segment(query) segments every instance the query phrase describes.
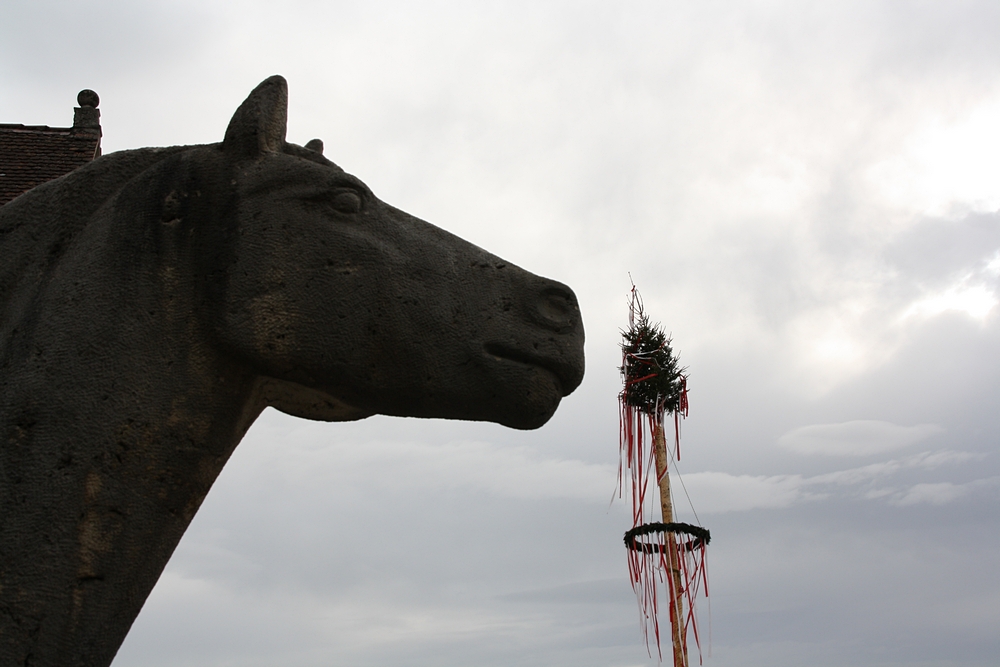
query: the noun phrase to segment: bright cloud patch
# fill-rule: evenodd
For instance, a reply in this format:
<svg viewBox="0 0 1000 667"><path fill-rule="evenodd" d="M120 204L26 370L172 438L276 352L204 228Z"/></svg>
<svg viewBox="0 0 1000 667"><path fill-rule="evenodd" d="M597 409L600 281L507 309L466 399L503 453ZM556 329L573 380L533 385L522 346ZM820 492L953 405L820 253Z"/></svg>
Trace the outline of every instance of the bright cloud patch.
<svg viewBox="0 0 1000 667"><path fill-rule="evenodd" d="M872 420L857 420L842 423L809 425L795 429L781 436L777 441L780 446L799 453L835 456L860 456L876 454L895 450L914 444L943 431L938 425L924 424L912 426L900 426L888 422Z"/></svg>
<svg viewBox="0 0 1000 667"><path fill-rule="evenodd" d="M979 106L965 118L953 124L939 122L928 125L912 137L906 149L900 154L876 165L870 170L868 176L888 202L900 208L930 215L944 215L953 210L992 211L1000 207L1000 157L1000 132L995 121L1000 105L1000 100L992 100Z"/></svg>
<svg viewBox="0 0 1000 667"><path fill-rule="evenodd" d="M370 462L384 468L397 468L400 477L438 488L457 486L469 487L502 496L520 498L573 498L606 502L616 486L616 471L612 466L593 464L577 460L543 459L526 447L507 448L481 442L452 442L440 445L421 443L371 443L363 450Z"/></svg>
<svg viewBox="0 0 1000 667"><path fill-rule="evenodd" d="M1000 484L1000 477L993 477L960 484L955 484L947 482L937 483L923 483L914 485L904 492L898 494L890 500L893 505L903 506L920 504L943 505L968 496L976 492L991 489L996 489Z"/></svg>
<svg viewBox="0 0 1000 667"><path fill-rule="evenodd" d="M684 482L699 512L716 513L764 508L783 508L817 496L804 492L804 479L798 475L760 476L741 475L737 476L719 472L704 472L684 475Z"/></svg>
<svg viewBox="0 0 1000 667"><path fill-rule="evenodd" d="M273 447L261 451L266 457L259 462L262 474L272 477L283 467L291 466L290 477L295 476L299 481L312 480L319 487L365 485L395 490L432 489L436 490L460 488L506 497L527 499L550 498L569 498L607 503L617 485L616 467L582 461L545 458L528 447L504 447L485 442L455 441L438 444L400 441L374 441L328 445L328 435L321 424L305 424L293 431L280 448ZM290 450L295 450L295 456L286 456Z"/></svg>
<svg viewBox="0 0 1000 667"><path fill-rule="evenodd" d="M281 445L258 449L261 458L256 462L260 475L273 482L289 466L297 485L314 487L309 494L320 497L324 489L353 494L352 488L363 488L367 494L422 493L452 490L520 499L569 499L607 504L618 482L615 466L548 458L528 447L504 447L485 442L457 441L435 444L422 442L374 441L329 445L321 425L303 424ZM784 508L834 497L881 501L900 506L949 503L968 497L978 486L1000 487L986 480L962 485L947 483L894 483L894 477L908 471L928 471L981 459L982 454L941 449L815 475L736 475L724 472L706 471L686 474L680 480L701 514ZM858 421L835 424L808 425L782 436L780 444L797 451L827 454L872 454L910 445L942 431L940 427L928 424L906 427L878 421ZM684 506L680 482L675 487L675 500Z"/></svg>
<svg viewBox="0 0 1000 667"><path fill-rule="evenodd" d="M985 318L997 303L997 299L992 289L984 284L971 284L970 279L965 279L959 283L942 292L931 295L911 305L909 309L904 313L904 318L915 315L929 317L948 311L958 311L967 313L971 317L981 320Z"/></svg>
<svg viewBox="0 0 1000 667"><path fill-rule="evenodd" d="M962 484L942 483L922 483L902 488L891 485L885 480L902 471L916 469L931 470L942 466L959 464L983 458L980 454L942 450L935 452L925 452L904 458L808 477L797 475L760 476L734 475L718 472L705 472L686 475L684 481L687 490L697 504L697 512L706 514L757 509L782 508L805 502L818 500L832 496L861 498L871 500L883 499L894 505L903 506L926 503L940 505L966 497L976 490L1000 487L1000 478L990 478Z"/></svg>

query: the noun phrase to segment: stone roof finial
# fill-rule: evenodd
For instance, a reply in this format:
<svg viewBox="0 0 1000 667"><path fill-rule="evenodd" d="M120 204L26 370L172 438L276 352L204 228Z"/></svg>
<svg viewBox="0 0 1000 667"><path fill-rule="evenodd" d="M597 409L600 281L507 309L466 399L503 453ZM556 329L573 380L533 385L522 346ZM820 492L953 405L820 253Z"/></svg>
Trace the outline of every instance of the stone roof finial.
<svg viewBox="0 0 1000 667"><path fill-rule="evenodd" d="M92 90L88 89L83 89L78 95L77 100L80 105L74 109L74 119L72 132L77 133L88 133L101 135L102 133L100 122L100 111L96 108L100 101L98 94Z"/></svg>
<svg viewBox="0 0 1000 667"><path fill-rule="evenodd" d="M79 92L77 100L80 107L86 107L97 108L100 102L100 99L98 95L95 91L88 89L84 89Z"/></svg>

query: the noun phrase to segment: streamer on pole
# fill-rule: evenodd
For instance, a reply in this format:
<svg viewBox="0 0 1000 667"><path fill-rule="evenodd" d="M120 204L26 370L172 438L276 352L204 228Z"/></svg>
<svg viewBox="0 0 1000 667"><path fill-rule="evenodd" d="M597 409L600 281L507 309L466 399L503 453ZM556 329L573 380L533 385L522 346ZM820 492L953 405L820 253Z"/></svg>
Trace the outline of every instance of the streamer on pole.
<svg viewBox="0 0 1000 667"><path fill-rule="evenodd" d="M638 292L633 284L629 302L629 328L623 331L621 371L624 385L619 397L620 419L620 488L629 487L633 526L625 535L631 584L637 596L641 613L643 635L648 648L655 641L658 659L662 660L660 619L662 610L660 590L666 593L666 606L674 667L688 667L688 637L692 638L698 650L701 665L701 639L698 627L695 602L698 596L708 594L705 548L711 539L710 532L702 527L674 521L664 421L666 415L673 415L674 455L680 460L680 420L688 415L687 376L671 347L671 340L658 324L650 324ZM654 521L653 501L647 498L650 478L654 472L658 491L661 521Z"/></svg>

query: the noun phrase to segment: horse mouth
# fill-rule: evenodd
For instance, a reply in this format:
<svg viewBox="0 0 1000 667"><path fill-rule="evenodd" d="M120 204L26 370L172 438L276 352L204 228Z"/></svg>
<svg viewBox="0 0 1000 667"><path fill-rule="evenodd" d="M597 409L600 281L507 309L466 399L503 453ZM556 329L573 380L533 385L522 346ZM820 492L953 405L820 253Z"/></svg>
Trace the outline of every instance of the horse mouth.
<svg viewBox="0 0 1000 667"><path fill-rule="evenodd" d="M484 345L484 351L493 357L545 370L553 375L560 395L564 397L570 394L580 383L583 375L573 367L561 361L508 346L501 343L491 342Z"/></svg>

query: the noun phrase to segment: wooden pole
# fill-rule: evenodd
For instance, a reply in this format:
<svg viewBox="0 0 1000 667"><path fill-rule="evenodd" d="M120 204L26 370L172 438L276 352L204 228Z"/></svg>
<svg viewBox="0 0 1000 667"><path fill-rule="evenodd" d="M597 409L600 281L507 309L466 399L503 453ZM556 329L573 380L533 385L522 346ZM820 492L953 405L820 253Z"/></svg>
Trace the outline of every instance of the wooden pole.
<svg viewBox="0 0 1000 667"><path fill-rule="evenodd" d="M678 551L670 545L676 544L674 533L667 533L664 540L667 550L668 575L672 578L674 599L670 601L675 613L671 617L671 635L674 663L675 667L688 667L684 619L682 583ZM656 425L653 432L654 451L663 523L673 523L674 520L668 471L668 461L664 431L661 425Z"/></svg>

